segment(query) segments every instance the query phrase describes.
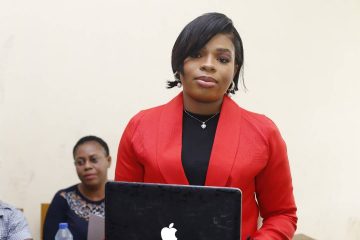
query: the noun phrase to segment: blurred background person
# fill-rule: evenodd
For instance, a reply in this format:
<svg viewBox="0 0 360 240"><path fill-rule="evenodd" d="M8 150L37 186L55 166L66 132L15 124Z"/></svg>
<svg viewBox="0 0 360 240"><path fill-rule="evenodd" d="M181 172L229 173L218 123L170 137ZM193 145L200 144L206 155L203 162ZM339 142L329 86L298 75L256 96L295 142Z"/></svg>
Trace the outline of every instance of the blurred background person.
<svg viewBox="0 0 360 240"><path fill-rule="evenodd" d="M28 224L22 212L18 209L8 204L3 202L0 199L0 240L31 240L32 238L29 228Z"/></svg>
<svg viewBox="0 0 360 240"><path fill-rule="evenodd" d="M54 197L48 209L44 224L43 235L45 240L53 240L61 222L67 222L74 239L79 240L87 240L88 224L89 218L92 214L104 217L105 213L105 184L108 179L108 170L111 164L111 158L108 146L106 142L100 138L95 136L87 136L80 139L75 145L73 149L73 155L75 168L81 183L79 183L57 192Z"/></svg>

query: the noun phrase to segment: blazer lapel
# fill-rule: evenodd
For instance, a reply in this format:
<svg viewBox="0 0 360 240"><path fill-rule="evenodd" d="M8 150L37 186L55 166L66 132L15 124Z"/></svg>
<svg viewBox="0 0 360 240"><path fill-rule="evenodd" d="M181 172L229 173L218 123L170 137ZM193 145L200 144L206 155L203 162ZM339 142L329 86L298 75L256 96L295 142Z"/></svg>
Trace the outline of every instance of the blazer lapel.
<svg viewBox="0 0 360 240"><path fill-rule="evenodd" d="M210 186L226 186L230 174L235 161L236 154L239 147L240 125L238 120L241 116L238 105L225 95L217 127L214 141L207 173L205 185Z"/></svg>
<svg viewBox="0 0 360 240"><path fill-rule="evenodd" d="M183 102L182 91L178 96L165 105L161 113L160 119L158 124L158 128L157 159L158 165L166 183L173 184L189 184L187 179L183 168L181 159L182 137L182 129L183 107Z"/></svg>

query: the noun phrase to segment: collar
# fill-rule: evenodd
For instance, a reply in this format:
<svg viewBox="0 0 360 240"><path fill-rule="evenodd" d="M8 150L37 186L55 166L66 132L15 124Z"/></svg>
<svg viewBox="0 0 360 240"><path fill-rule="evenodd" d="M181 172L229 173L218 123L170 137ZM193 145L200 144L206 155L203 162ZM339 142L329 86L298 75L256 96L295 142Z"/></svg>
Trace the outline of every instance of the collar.
<svg viewBox="0 0 360 240"><path fill-rule="evenodd" d="M13 208L9 205L1 201L0 202L0 217L3 217L5 214L6 210L11 209Z"/></svg>
<svg viewBox="0 0 360 240"><path fill-rule="evenodd" d="M5 207L2 201L0 201L0 217L3 217L5 213L4 212Z"/></svg>

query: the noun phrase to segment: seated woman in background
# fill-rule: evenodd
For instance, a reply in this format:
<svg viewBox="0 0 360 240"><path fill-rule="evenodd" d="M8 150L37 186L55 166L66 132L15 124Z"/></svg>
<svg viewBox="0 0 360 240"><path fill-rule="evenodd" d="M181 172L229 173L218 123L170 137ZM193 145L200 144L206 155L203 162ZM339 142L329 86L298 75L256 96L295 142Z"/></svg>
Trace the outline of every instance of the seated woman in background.
<svg viewBox="0 0 360 240"><path fill-rule="evenodd" d="M74 162L77 174L81 182L68 188L58 191L55 195L48 209L44 224L43 232L44 240L53 240L61 222L67 222L74 239L79 240L86 240L88 227L89 216L93 214L103 216L105 215L105 184L107 181L107 171L111 163L111 159L108 146L105 141L95 136L87 136L80 139L73 148L73 154Z"/></svg>

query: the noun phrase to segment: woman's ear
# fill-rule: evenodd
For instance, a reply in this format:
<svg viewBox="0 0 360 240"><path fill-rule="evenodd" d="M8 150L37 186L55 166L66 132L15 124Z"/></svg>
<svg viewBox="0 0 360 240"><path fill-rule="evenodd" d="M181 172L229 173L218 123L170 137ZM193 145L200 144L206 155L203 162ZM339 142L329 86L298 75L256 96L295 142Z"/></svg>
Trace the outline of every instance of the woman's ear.
<svg viewBox="0 0 360 240"><path fill-rule="evenodd" d="M238 71L239 67L238 63L237 65L236 63L234 67L233 80L235 76Z"/></svg>
<svg viewBox="0 0 360 240"><path fill-rule="evenodd" d="M107 160L108 162L108 168L110 168L112 160L111 156L108 156Z"/></svg>

